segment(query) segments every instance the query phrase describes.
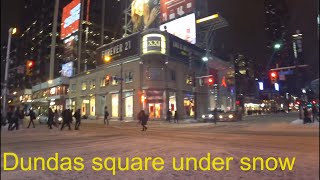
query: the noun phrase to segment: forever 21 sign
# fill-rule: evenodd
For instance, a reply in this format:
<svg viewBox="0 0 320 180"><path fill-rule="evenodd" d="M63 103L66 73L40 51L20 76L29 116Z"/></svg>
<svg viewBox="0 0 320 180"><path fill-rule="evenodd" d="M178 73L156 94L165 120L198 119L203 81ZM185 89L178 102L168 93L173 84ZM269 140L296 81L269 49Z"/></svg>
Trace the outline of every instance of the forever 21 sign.
<svg viewBox="0 0 320 180"><path fill-rule="evenodd" d="M99 48L97 50L100 55L98 60L99 64L103 64L105 63L103 60L105 56L110 56L111 60L112 61L117 60L138 54L138 40L139 36L137 32L136 34L131 35L126 37L119 40L106 45Z"/></svg>

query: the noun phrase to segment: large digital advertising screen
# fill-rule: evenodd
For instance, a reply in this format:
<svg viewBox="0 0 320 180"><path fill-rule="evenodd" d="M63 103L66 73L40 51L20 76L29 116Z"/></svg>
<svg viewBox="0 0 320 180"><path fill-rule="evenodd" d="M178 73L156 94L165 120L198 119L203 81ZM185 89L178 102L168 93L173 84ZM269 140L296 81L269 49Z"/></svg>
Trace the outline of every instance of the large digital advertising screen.
<svg viewBox="0 0 320 180"><path fill-rule="evenodd" d="M67 62L69 63L62 64L62 66L61 75L67 77L72 77L73 73L73 62Z"/></svg>
<svg viewBox="0 0 320 180"><path fill-rule="evenodd" d="M196 30L195 17L195 13L188 15L172 21L164 24L160 26L160 30L163 31L167 30L166 31L190 43L195 44L196 42ZM166 26L166 30L165 28Z"/></svg>
<svg viewBox="0 0 320 180"><path fill-rule="evenodd" d="M187 14L193 13L195 9L195 1L193 0L161 0L160 3L160 11L161 15L160 18L160 22L162 23L176 19Z"/></svg>
<svg viewBox="0 0 320 180"><path fill-rule="evenodd" d="M80 15L80 9L81 5L80 0L73 0L73 1L63 8L62 19L61 27L61 31L60 38L63 39L67 37L73 33L77 31L78 31L79 27Z"/></svg>

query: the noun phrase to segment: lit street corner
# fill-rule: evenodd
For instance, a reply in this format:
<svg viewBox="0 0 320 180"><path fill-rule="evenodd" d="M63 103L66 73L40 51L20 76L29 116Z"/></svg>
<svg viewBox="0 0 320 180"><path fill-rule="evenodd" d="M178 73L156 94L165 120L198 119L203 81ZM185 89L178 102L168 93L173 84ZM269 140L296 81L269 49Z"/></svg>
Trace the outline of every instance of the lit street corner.
<svg viewBox="0 0 320 180"><path fill-rule="evenodd" d="M148 131L142 132L136 121L126 122L111 121L110 126L107 127L101 123L96 123L83 120L79 131L65 129L61 131L56 128L50 130L44 125L38 125L34 128L29 129L23 128L17 131L8 131L2 128L1 137L1 179L21 179L22 176L31 179L131 179L134 177L144 179L220 179L224 178L235 179L241 177L245 179L255 179L259 177L266 179L318 179L319 175L319 124L291 124L290 122L297 119L297 113L288 114L273 114L262 116L255 116L245 117L243 121L237 122L222 122L215 125L211 123L192 123L170 124L164 121L148 121ZM57 152L60 158L65 157L82 157L84 166L83 171L51 171L47 170L43 171L22 171L20 162L15 171L3 171L4 165L3 152L13 152L19 157L42 157L46 159L54 157ZM111 170L103 169L97 172L92 169L93 164L91 160L98 156L103 160L108 157L120 157L124 160L120 163L124 166L125 158L142 157L160 157L164 159L164 169L160 171L153 170L150 163L147 170L129 171L121 171L117 168L114 177ZM189 157L201 158L206 157L207 153L211 153L211 158L218 157L224 158L229 157L235 158L230 163L230 170L217 171L212 169L208 171L194 170L195 164L191 163L190 170L173 171L172 158ZM241 157L261 157L265 158L272 157L296 157L295 163L292 171L282 171L278 169L274 171L258 170L242 171L240 161ZM15 159L10 156L7 161L7 167L13 167ZM23 167L28 167L26 160ZM38 169L42 169L38 163ZM258 168L262 167L259 162Z"/></svg>

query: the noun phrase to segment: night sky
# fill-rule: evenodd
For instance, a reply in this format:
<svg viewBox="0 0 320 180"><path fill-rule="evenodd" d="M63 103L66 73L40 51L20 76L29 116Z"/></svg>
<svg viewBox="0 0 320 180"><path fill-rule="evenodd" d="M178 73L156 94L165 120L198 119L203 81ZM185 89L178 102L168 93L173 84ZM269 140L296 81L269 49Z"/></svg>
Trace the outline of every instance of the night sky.
<svg viewBox="0 0 320 180"><path fill-rule="evenodd" d="M268 58L265 54L264 23L264 0L209 0L209 12L212 13L218 12L222 14L224 18L228 21L229 27L218 30L215 37L215 46L221 49L228 51L232 50L243 54L257 62L265 64ZM313 70L317 73L319 72L319 54L318 50L319 44L317 30L316 18L318 14L318 0L309 0L305 1L301 0L287 0L289 8L290 21L289 24L289 32L293 34L297 28L303 32L303 49L306 55L306 61L310 66L317 67ZM24 19L29 17L22 17L21 12L24 7L23 5L25 0L1 0L1 45L6 44L8 31L9 27L18 27Z"/></svg>

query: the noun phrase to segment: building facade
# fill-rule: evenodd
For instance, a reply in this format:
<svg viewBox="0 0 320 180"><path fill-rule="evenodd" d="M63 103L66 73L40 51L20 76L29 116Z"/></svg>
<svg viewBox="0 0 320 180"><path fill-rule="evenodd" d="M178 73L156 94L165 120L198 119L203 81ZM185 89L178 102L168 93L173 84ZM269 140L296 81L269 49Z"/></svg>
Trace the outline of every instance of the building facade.
<svg viewBox="0 0 320 180"><path fill-rule="evenodd" d="M153 29L140 33L136 33L101 47L97 51L97 56L98 68L75 76L70 79L70 84L69 99L72 109L81 109L81 114L94 118L104 115L104 109L107 105L111 118L120 119L135 119L140 110L144 110L148 112L151 119L164 119L168 110L173 111L173 115L176 110L180 119L187 118L200 117L201 114L207 111L209 105L208 94L208 88L205 84L201 83L201 77L207 74L206 67L201 58L205 53L204 51L191 44L168 33Z"/></svg>

